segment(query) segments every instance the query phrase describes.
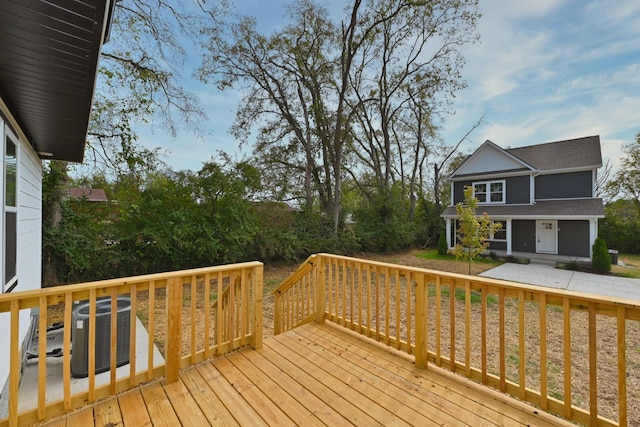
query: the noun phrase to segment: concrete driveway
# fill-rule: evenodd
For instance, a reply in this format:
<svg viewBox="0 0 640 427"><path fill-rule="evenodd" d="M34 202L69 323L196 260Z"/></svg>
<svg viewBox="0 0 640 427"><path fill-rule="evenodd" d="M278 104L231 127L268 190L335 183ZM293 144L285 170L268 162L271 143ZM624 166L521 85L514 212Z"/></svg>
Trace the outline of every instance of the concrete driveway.
<svg viewBox="0 0 640 427"><path fill-rule="evenodd" d="M640 279L635 279L557 269L552 266L540 264L530 264L526 265L511 263L506 263L487 271L483 272L480 276L522 283L549 287L573 291L640 301Z"/></svg>

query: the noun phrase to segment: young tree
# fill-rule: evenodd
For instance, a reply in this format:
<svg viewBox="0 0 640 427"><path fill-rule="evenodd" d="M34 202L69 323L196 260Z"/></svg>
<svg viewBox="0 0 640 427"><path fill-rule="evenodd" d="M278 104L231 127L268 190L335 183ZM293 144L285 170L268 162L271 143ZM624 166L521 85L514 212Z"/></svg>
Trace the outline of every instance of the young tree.
<svg viewBox="0 0 640 427"><path fill-rule="evenodd" d="M479 216L476 215L478 201L473 194L473 187L467 186L464 190L465 201L456 205L459 226L456 231L457 243L451 251L457 258L461 258L468 261L469 271L469 276L471 273L471 264L473 259L482 253L488 248L489 244L487 240L491 232L500 229L501 225L498 223L493 223L486 212Z"/></svg>

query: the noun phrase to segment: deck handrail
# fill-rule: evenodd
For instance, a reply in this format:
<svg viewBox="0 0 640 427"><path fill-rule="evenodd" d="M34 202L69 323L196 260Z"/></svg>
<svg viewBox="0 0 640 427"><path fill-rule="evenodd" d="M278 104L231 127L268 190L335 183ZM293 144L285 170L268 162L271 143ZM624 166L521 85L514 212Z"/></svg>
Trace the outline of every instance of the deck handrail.
<svg viewBox="0 0 640 427"><path fill-rule="evenodd" d="M550 288L327 254L318 254L293 284L291 279L275 291L276 333L283 332L311 319L321 322L330 321L414 356L417 368L434 364L519 398L547 411L584 425L625 426L640 422L638 413L630 420L627 408L638 407L640 396L628 387L627 371L637 371L640 357L627 350L627 330L640 331L640 302ZM578 385L571 372L587 368L588 382ZM604 389L601 383L604 375L616 378L614 390ZM602 395L617 396L617 404L606 403ZM602 348L603 340L614 343L612 348ZM552 357L551 350L556 350L560 360Z"/></svg>
<svg viewBox="0 0 640 427"><path fill-rule="evenodd" d="M312 281L309 275L314 269L315 265L316 255L311 255L274 291L275 301L281 302L281 304L276 303L274 306L274 335L283 332L282 328L291 329L306 323L312 321L316 311L312 311L311 306L304 307L300 307L300 310L288 310L287 302L292 301L304 302L311 299L306 300L293 294L301 290L302 279L311 287ZM296 313L292 316L287 315L291 313Z"/></svg>
<svg viewBox="0 0 640 427"><path fill-rule="evenodd" d="M260 348L262 344L263 263L258 262L242 263L130 277L54 287L38 290L17 292L0 295L0 313L8 313L11 322L9 394L8 418L0 420L0 427L30 424L50 418L110 395L132 388L144 382L164 376L167 382L177 381L179 369L245 346ZM36 408L19 408L20 364L23 356L18 339L20 310L40 308L36 328L39 337L46 337L50 311L56 306L63 312L63 399L52 402L47 400L46 392L47 372L46 339L38 339L38 403ZM73 303L79 301L89 301L88 331L88 390L73 394L71 388L71 344ZM96 302L103 298L111 300L110 326L111 347L108 385L96 386L96 339ZM119 297L129 297L132 305L129 314L129 373L123 377L116 378L116 353L118 324L117 303ZM149 333L147 368L136 366L136 327L138 315ZM156 346L164 348L164 362L154 357ZM183 313L190 315L191 322L182 322ZM164 320L166 328L160 326Z"/></svg>

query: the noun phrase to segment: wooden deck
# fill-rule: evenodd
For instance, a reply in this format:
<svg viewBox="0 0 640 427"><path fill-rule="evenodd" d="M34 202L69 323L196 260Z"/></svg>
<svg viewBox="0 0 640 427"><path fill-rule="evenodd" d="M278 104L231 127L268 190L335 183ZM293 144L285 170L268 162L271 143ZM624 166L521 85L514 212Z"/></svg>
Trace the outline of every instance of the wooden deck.
<svg viewBox="0 0 640 427"><path fill-rule="evenodd" d="M570 424L520 402L431 365L425 370L417 369L409 358L367 339L330 325L309 324L267 339L260 350L244 349L181 371L179 381L169 385L162 381L155 381L59 418L46 422L45 426L66 426L89 425L104 426L122 425L140 427L144 426L273 425L358 425L369 426L378 425L519 426L549 426Z"/></svg>

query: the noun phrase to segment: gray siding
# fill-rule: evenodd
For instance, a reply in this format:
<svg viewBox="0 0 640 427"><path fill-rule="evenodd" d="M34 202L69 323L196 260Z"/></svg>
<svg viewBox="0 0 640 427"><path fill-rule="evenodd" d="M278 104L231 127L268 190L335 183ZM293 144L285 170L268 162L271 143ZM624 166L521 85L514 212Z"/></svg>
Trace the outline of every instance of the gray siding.
<svg viewBox="0 0 640 427"><path fill-rule="evenodd" d="M558 254L577 257L590 257L589 230L589 221L583 220L560 220L558 223Z"/></svg>
<svg viewBox="0 0 640 427"><path fill-rule="evenodd" d="M506 179L506 204L526 204L530 203L530 178L529 174L524 176L520 176L510 177Z"/></svg>
<svg viewBox="0 0 640 427"><path fill-rule="evenodd" d="M522 176L517 176L504 178L506 182L506 204L528 204L530 201L530 175L524 175ZM464 201L464 187L472 185L474 181L470 180L466 181L462 181L454 182L454 204ZM499 177L488 179L479 179L475 181L493 181L503 179Z"/></svg>
<svg viewBox="0 0 640 427"><path fill-rule="evenodd" d="M512 251L534 253L536 250L536 243L535 239L536 233L536 220L512 220Z"/></svg>
<svg viewBox="0 0 640 427"><path fill-rule="evenodd" d="M488 249L491 251L492 250L505 251L507 250L507 242L499 241L488 241L489 245Z"/></svg>
<svg viewBox="0 0 640 427"><path fill-rule="evenodd" d="M546 175L541 175L536 177L535 190L535 199L549 199L572 198L592 197L593 193L592 186L592 171L577 172Z"/></svg>
<svg viewBox="0 0 640 427"><path fill-rule="evenodd" d="M472 185L472 181L456 181L458 182L454 182L454 205L456 204L464 201L464 187Z"/></svg>

